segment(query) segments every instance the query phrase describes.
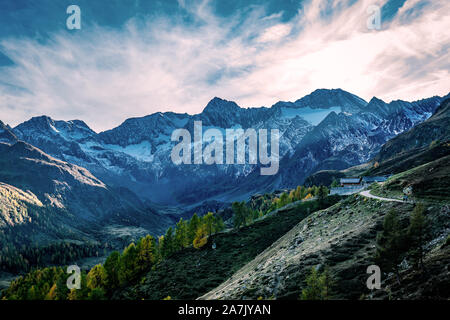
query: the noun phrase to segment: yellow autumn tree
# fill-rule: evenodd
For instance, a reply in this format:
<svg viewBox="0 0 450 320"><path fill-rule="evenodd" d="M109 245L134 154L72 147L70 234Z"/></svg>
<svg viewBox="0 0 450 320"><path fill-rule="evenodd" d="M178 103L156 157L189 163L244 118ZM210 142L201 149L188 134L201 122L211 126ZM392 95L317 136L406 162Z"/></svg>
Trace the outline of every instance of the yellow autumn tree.
<svg viewBox="0 0 450 320"><path fill-rule="evenodd" d="M77 290L75 289L71 289L69 293L68 294L68 300L76 300L78 299L77 294Z"/></svg>
<svg viewBox="0 0 450 320"><path fill-rule="evenodd" d="M207 239L208 235L205 225L201 225L197 230L196 235L193 241L193 247L197 249L201 248L202 247L207 243Z"/></svg>
<svg viewBox="0 0 450 320"><path fill-rule="evenodd" d="M91 269L87 276L87 287L91 289L99 288L103 288L106 284L107 278L106 270L104 268L101 264L98 264Z"/></svg>
<svg viewBox="0 0 450 320"><path fill-rule="evenodd" d="M295 190L291 190L290 194L289 195L289 202L294 202L295 200Z"/></svg>
<svg viewBox="0 0 450 320"><path fill-rule="evenodd" d="M313 198L312 194L311 193L307 193L309 194L304 198L304 200L308 200Z"/></svg>
<svg viewBox="0 0 450 320"><path fill-rule="evenodd" d="M51 288L47 295L46 294L45 300L55 300L56 298L56 292L57 286L55 282Z"/></svg>
<svg viewBox="0 0 450 320"><path fill-rule="evenodd" d="M296 190L294 192L294 198L297 202L297 200L301 200L301 196L302 190L301 186L297 186Z"/></svg>

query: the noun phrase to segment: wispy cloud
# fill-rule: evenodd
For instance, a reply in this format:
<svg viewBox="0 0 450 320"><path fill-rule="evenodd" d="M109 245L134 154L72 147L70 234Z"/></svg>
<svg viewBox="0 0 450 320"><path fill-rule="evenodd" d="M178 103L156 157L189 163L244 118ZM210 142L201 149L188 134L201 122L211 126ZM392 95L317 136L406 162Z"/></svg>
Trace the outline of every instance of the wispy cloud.
<svg viewBox="0 0 450 320"><path fill-rule="evenodd" d="M194 5L191 1L178 1L193 18L189 24L177 17L165 17L131 20L120 30L96 26L77 34L61 30L45 42L24 38L11 38L0 42L0 49L16 64L0 69L0 119L14 125L35 115L46 114L59 119L83 119L96 130L104 130L119 124L126 118L161 111L198 113L214 95L231 99L246 107L268 105L280 100L294 100L318 88L343 88L368 100L374 95L387 100L396 99L410 100L448 92L450 33L450 3L445 0L431 1L424 6L423 1L407 1L394 18L379 31L366 29L367 8L374 1L308 1L298 15L288 22L281 22L281 13L268 17L262 7L253 7L226 18L215 15L206 1Z"/></svg>

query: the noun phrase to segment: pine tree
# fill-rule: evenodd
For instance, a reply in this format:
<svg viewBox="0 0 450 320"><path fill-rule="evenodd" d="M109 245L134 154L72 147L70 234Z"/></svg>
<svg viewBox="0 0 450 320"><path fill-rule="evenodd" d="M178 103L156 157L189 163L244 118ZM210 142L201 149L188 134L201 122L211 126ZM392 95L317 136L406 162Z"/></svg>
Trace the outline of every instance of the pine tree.
<svg viewBox="0 0 450 320"><path fill-rule="evenodd" d="M321 298L321 289L320 287L318 271L313 267L309 275L306 279L306 283L307 287L306 288L302 290L301 299L304 300L320 300Z"/></svg>
<svg viewBox="0 0 450 320"><path fill-rule="evenodd" d="M295 201L298 201L302 199L302 188L301 186L297 186L297 187L294 193L294 197Z"/></svg>
<svg viewBox="0 0 450 320"><path fill-rule="evenodd" d="M425 208L423 204L417 204L413 210L410 219L410 224L408 230L408 235L411 247L410 252L414 262L415 266L423 270L423 264L424 250L427 222L426 224Z"/></svg>
<svg viewBox="0 0 450 320"><path fill-rule="evenodd" d="M119 264L120 256L119 252L115 251L109 255L104 264L104 266L106 274L106 287L110 292L119 286L119 278L118 274L119 270Z"/></svg>
<svg viewBox="0 0 450 320"><path fill-rule="evenodd" d="M188 226L186 222L185 222L182 217L177 224L176 226L175 235L175 242L177 250L187 247L189 245L188 232Z"/></svg>
<svg viewBox="0 0 450 320"><path fill-rule="evenodd" d="M339 182L338 182L334 177L331 185L331 188L336 188L340 186Z"/></svg>
<svg viewBox="0 0 450 320"><path fill-rule="evenodd" d="M120 284L124 284L135 279L139 271L138 264L137 254L137 250L135 245L136 244L132 243L124 250L119 262L119 280Z"/></svg>
<svg viewBox="0 0 450 320"><path fill-rule="evenodd" d="M302 290L301 299L304 300L327 300L331 298L331 291L334 283L327 267L322 274L313 266L310 273L306 279L306 288Z"/></svg>
<svg viewBox="0 0 450 320"><path fill-rule="evenodd" d="M319 203L323 203L324 199L328 196L329 191L327 187L323 186L320 186L317 190L317 197L319 201Z"/></svg>
<svg viewBox="0 0 450 320"><path fill-rule="evenodd" d="M38 289L37 289L35 285L32 285L28 291L27 298L27 300L41 300L42 298L40 294Z"/></svg>
<svg viewBox="0 0 450 320"><path fill-rule="evenodd" d="M164 235L162 235L158 237L158 241L157 250L158 261L162 261L160 260L164 259L163 252L165 252L165 242Z"/></svg>
<svg viewBox="0 0 450 320"><path fill-rule="evenodd" d="M206 231L209 237L213 232L214 234L214 223L215 219L213 214L212 212L208 212L203 218L203 224L205 227Z"/></svg>
<svg viewBox="0 0 450 320"><path fill-rule="evenodd" d="M245 202L235 202L232 204L233 216L233 223L235 228L239 228L244 225L246 224L247 217L246 216L246 209Z"/></svg>
<svg viewBox="0 0 450 320"><path fill-rule="evenodd" d="M56 282L57 287L56 290L56 300L64 300L66 299L69 292L69 290L67 287L67 280L69 276L69 275L62 270L62 268L60 268L60 271L59 276Z"/></svg>
<svg viewBox="0 0 450 320"><path fill-rule="evenodd" d="M294 202L295 200L295 190L291 190L289 194L289 202Z"/></svg>
<svg viewBox="0 0 450 320"><path fill-rule="evenodd" d="M188 235L189 243L192 243L196 235L197 229L199 228L200 224L200 220L197 214L195 212L194 214L190 220L189 222L188 229Z"/></svg>
<svg viewBox="0 0 450 320"><path fill-rule="evenodd" d="M396 273L398 282L400 282L399 271L398 266L402 260L405 247L405 235L400 224L397 211L395 209L391 209L387 214L384 220L382 232L377 235L377 250L375 260L380 267L386 272L393 271Z"/></svg>
<svg viewBox="0 0 450 320"><path fill-rule="evenodd" d="M300 191L301 192L300 195L300 200L302 200L306 197L308 193L308 189L304 187L302 187Z"/></svg>
<svg viewBox="0 0 450 320"><path fill-rule="evenodd" d="M312 186L311 188L311 192L313 196L317 196L318 194L319 188L316 186Z"/></svg>
<svg viewBox="0 0 450 320"><path fill-rule="evenodd" d="M166 234L164 238L164 250L165 248L163 255L162 255L164 258L169 256L173 254L176 250L174 249L176 248L175 243L175 238L174 234L173 229L172 227L169 227L166 232Z"/></svg>
<svg viewBox="0 0 450 320"><path fill-rule="evenodd" d="M100 288L105 288L107 283L107 274L105 269L100 263L92 268L91 269L87 275L86 282L87 280L87 287L91 289Z"/></svg>
<svg viewBox="0 0 450 320"><path fill-rule="evenodd" d="M139 269L142 273L142 271L147 271L155 263L157 258L156 249L156 245L155 241L153 237L149 235L146 236L138 241L137 250L138 251L137 256Z"/></svg>
<svg viewBox="0 0 450 320"><path fill-rule="evenodd" d="M289 202L289 197L287 193L282 193L281 197L280 195L280 200L278 204L278 208L280 208L286 206Z"/></svg>
<svg viewBox="0 0 450 320"><path fill-rule="evenodd" d="M220 215L216 215L215 217L214 226L215 233L222 231L225 227L222 217Z"/></svg>
<svg viewBox="0 0 450 320"><path fill-rule="evenodd" d="M322 290L322 299L324 300L328 300L332 298L333 288L335 284L328 267L327 266L324 270L324 271L320 277L320 282Z"/></svg>

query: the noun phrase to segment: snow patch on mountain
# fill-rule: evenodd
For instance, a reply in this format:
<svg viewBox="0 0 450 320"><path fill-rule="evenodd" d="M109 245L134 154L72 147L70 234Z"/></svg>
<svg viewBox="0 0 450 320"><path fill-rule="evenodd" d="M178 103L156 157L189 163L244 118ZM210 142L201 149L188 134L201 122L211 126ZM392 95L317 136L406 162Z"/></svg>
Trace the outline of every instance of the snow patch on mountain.
<svg viewBox="0 0 450 320"><path fill-rule="evenodd" d="M151 162L154 160L154 156L151 152L151 145L149 141L144 141L138 144L132 144L125 147L120 146L116 145L109 145L105 144L104 146L105 148L113 151L122 152L131 156L135 158L140 161L147 162Z"/></svg>
<svg viewBox="0 0 450 320"><path fill-rule="evenodd" d="M299 116L313 125L317 125L326 118L327 115L332 112L340 113L342 110L342 108L338 106L334 107L331 107L327 109L313 109L309 107L298 108L294 108L282 107L281 109L282 117L287 119L291 119Z"/></svg>
<svg viewBox="0 0 450 320"><path fill-rule="evenodd" d="M390 103L374 98L368 103L362 99L340 89L326 90L320 89L294 102L280 102L269 108L241 108L236 103L218 98L212 99L201 113L196 115L180 114L170 112L154 114L139 118L128 119L116 128L97 134L81 121L57 121L45 116L30 119L13 129L18 138L38 147L56 158L84 167L110 185L127 187L144 198L163 203L196 203L208 199L224 199L223 194L253 193L279 183L280 187L300 184L305 177L322 165L343 169L347 166L359 164L372 158L387 140L428 118L443 98L435 97L414 102L395 101ZM210 128L219 129L225 139L226 129L268 129L278 129L280 133L280 176L272 177L273 181L259 180L259 165L174 165L170 156L172 149L177 142L171 142L171 136L174 130L183 128L189 131L193 140L194 121L202 121L203 133ZM247 189L239 190L244 184Z"/></svg>

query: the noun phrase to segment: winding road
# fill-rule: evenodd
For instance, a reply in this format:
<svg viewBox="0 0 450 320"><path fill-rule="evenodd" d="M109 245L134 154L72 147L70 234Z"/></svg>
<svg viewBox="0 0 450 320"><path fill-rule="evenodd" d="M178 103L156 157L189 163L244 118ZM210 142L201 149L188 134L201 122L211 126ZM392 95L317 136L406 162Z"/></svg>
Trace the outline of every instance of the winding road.
<svg viewBox="0 0 450 320"><path fill-rule="evenodd" d="M370 190L368 190L360 192L361 195L366 197L375 199L384 201L393 202L398 202L403 203L403 201L402 200L386 198L375 196L371 194L370 195Z"/></svg>

